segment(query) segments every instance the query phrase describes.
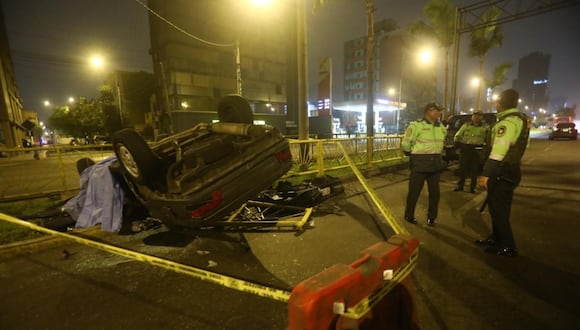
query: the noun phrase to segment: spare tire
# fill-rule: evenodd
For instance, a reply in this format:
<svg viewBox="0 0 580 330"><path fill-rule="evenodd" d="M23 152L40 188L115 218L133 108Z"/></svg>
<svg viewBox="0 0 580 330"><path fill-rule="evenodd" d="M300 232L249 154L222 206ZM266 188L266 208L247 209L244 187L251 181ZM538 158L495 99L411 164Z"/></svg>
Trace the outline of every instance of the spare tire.
<svg viewBox="0 0 580 330"><path fill-rule="evenodd" d="M129 177L139 183L147 185L154 185L162 167L162 160L149 147L145 141L138 133L131 129L124 129L113 134L113 147L118 160L122 167Z"/></svg>
<svg viewBox="0 0 580 330"><path fill-rule="evenodd" d="M253 124L253 115L252 110L249 103L242 97L239 95L233 94L225 97L221 99L218 105L218 117L221 122L240 123L247 124Z"/></svg>

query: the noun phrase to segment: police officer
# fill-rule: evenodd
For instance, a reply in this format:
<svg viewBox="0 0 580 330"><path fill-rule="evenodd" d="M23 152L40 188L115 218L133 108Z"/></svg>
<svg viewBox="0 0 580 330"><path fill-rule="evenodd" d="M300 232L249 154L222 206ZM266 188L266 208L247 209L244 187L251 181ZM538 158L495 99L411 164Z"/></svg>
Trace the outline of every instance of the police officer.
<svg viewBox="0 0 580 330"><path fill-rule="evenodd" d="M467 175L471 178L470 187L470 192L474 194L477 182L477 177L480 173L483 160L484 147L488 139L490 133L490 129L488 125L483 123L481 112L474 112L470 123L466 123L460 127L454 137L454 142L459 145L460 149L459 179L457 185L454 191L463 191Z"/></svg>
<svg viewBox="0 0 580 330"><path fill-rule="evenodd" d="M446 128L440 124L439 119L441 109L439 105L435 103L428 103L424 109L424 118L418 121L412 122L406 131L401 143L404 153L410 156L410 171L409 185L404 216L406 221L413 223L417 223L415 216L415 210L418 199L425 182L427 182L429 197L428 217L427 224L431 226L435 225L438 212L438 205L440 197L440 192L439 183L441 170L445 167L442 158L442 152L444 145L444 141L446 134Z"/></svg>
<svg viewBox="0 0 580 330"><path fill-rule="evenodd" d="M510 223L510 213L513 194L521 179L520 163L527 146L529 134L529 120L525 114L518 112L517 108L519 96L515 90L509 89L501 93L497 106L498 114L498 122L493 128L491 134L492 147L489 157L485 163L482 174L478 180L478 187L488 191L487 201L492 221L492 234L486 239L476 240L476 244L487 246L485 252L506 256L517 256L517 251Z"/></svg>

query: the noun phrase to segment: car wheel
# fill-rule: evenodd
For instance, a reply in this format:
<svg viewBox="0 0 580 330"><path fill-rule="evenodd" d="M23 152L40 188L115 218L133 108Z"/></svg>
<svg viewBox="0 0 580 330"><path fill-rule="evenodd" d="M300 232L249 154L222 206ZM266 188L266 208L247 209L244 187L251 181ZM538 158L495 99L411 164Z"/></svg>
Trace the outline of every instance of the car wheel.
<svg viewBox="0 0 580 330"><path fill-rule="evenodd" d="M253 114L250 106L248 102L242 97L238 95L228 95L220 100L218 107L218 117L221 122L241 123L248 124L253 124Z"/></svg>
<svg viewBox="0 0 580 330"><path fill-rule="evenodd" d="M161 160L149 147L142 137L137 133L130 129L124 129L115 133L113 137L113 147L118 160L129 177L142 184L150 184L154 182L155 178L159 176L159 171L161 168Z"/></svg>

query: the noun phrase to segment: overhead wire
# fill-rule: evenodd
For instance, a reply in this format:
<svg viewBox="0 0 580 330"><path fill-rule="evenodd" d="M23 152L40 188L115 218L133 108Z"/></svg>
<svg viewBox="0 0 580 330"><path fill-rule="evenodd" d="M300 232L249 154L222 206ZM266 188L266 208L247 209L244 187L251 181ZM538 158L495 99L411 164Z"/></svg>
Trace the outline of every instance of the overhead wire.
<svg viewBox="0 0 580 330"><path fill-rule="evenodd" d="M189 37L200 42L210 45L220 47L231 47L236 46L236 42L225 44L218 43L206 40L196 36L186 31L180 27L170 21L153 10L141 1L139 0L134 0L138 3L151 13L172 27L188 36Z"/></svg>

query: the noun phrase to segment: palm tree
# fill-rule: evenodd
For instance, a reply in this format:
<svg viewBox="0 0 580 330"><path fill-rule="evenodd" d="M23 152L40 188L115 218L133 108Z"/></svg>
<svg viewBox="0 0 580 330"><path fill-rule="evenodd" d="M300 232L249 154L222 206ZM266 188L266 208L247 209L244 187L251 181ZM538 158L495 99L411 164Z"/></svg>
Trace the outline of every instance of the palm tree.
<svg viewBox="0 0 580 330"><path fill-rule="evenodd" d="M489 88L493 91L496 87L502 85L507 79L506 74L507 76L507 71L511 69L512 67L512 63L502 63L494 68L492 76L488 83ZM493 104L494 103L490 102L490 112L492 112L493 108Z"/></svg>
<svg viewBox="0 0 580 330"><path fill-rule="evenodd" d="M430 0L423 9L423 11L429 22L417 21L411 25L411 34L421 34L434 37L445 51L445 65L444 70L445 74L444 83L443 108L447 108L449 73L449 52L454 40L455 26L455 17L457 8L452 0Z"/></svg>
<svg viewBox="0 0 580 330"><path fill-rule="evenodd" d="M490 49L494 47L501 47L503 39L503 36L498 25L493 23L497 21L501 11L498 7L492 7L486 10L482 16L482 20L485 25L485 27L476 30L471 33L471 40L469 48L469 56L477 56L479 59L479 77L483 78L484 58L485 56ZM480 84L478 88L476 109L481 110L481 97L483 84Z"/></svg>

